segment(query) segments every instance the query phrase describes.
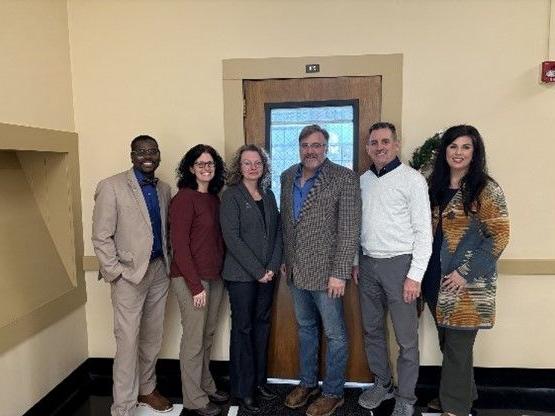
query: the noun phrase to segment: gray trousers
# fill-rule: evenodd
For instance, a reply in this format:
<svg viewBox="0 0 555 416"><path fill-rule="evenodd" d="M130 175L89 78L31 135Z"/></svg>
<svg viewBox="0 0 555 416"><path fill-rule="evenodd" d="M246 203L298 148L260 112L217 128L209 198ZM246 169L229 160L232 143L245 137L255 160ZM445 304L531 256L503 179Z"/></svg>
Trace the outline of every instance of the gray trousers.
<svg viewBox="0 0 555 416"><path fill-rule="evenodd" d="M438 327L438 335L440 347L443 354L442 368L439 392L439 398L443 411L455 414L457 416L465 416L469 415L473 401L477 399L477 391L474 379L473 362L473 347L478 330L460 330L448 328Z"/></svg>
<svg viewBox="0 0 555 416"><path fill-rule="evenodd" d="M372 258L361 255L359 263L359 293L364 334L365 349L370 369L383 383L388 383L392 376L389 360L387 335L386 330L386 316L389 309L397 342L400 348L399 355L397 362L398 382L397 397L413 404L416 402L415 390L419 369L418 330L418 321L417 310L415 302L408 304L403 301L403 285L411 264L412 255L402 255L391 258Z"/></svg>
<svg viewBox="0 0 555 416"><path fill-rule="evenodd" d="M163 260L159 258L150 263L143 279L137 285L121 278L111 284L111 296L114 314L114 331L116 342L116 351L113 368L113 394L114 402L111 408L111 416L133 416L135 412L138 394L145 395L152 393L156 386L155 364L162 344L163 326L166 302L170 280L166 273Z"/></svg>
<svg viewBox="0 0 555 416"><path fill-rule="evenodd" d="M222 302L224 291L223 281L221 279L206 281L202 281L203 286L207 293L207 305L202 308L194 308L193 303L193 296L182 277L171 278L171 287L177 298L181 314L181 321L183 330L180 347L180 364L183 400L183 404L186 409L197 409L205 407L209 402L208 395L216 392L216 386L209 369L211 350L220 308Z"/></svg>

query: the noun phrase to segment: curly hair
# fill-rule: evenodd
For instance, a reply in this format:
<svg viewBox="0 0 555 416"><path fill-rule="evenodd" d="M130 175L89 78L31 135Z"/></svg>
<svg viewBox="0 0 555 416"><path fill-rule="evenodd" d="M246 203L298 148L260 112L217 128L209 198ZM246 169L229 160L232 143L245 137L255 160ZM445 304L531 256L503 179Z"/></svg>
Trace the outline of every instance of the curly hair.
<svg viewBox="0 0 555 416"><path fill-rule="evenodd" d="M241 164L241 156L246 151L253 151L258 153L262 161L263 167L263 171L261 176L258 181L258 187L265 192L271 184L271 164L270 159L267 153L264 149L253 144L245 144L236 151L229 165L229 169L227 183L229 185L235 185L242 181Z"/></svg>
<svg viewBox="0 0 555 416"><path fill-rule="evenodd" d="M176 170L176 175L178 180L177 185L179 189L184 188L189 188L194 190L198 190L198 184L195 176L191 171L192 166L193 168L195 162L203 153L207 153L211 155L214 161L215 167L214 177L209 183L208 192L212 194L218 194L223 187L225 180L225 166L221 157L215 149L209 145L199 144L190 149L181 160Z"/></svg>
<svg viewBox="0 0 555 416"><path fill-rule="evenodd" d="M463 197L463 205L466 216L470 212L473 203L477 201L488 180L493 180L488 174L484 142L479 132L475 127L468 125L459 125L448 128L443 134L441 138L433 170L429 179L429 190L430 200L432 207L438 206L449 186L450 182L450 168L447 162L446 155L447 147L458 138L466 135L472 139L473 147L472 159L468 171L461 181L461 190Z"/></svg>

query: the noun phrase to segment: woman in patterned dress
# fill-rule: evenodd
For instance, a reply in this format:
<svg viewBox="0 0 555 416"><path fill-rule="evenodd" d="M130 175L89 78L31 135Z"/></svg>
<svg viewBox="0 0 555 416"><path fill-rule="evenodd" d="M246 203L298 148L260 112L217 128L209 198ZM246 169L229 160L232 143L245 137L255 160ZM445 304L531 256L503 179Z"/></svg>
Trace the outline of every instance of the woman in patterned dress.
<svg viewBox="0 0 555 416"><path fill-rule="evenodd" d="M473 348L478 329L488 329L493 327L495 319L495 300L497 281L496 262L509 241L509 219L505 198L499 184L488 175L483 139L477 129L468 125L458 125L450 128L443 134L430 180L430 194L434 232L433 252L422 285L423 296L429 306L437 326L440 348L443 354L442 369L439 391L439 402L435 401L444 416L467 416L477 395L473 372Z"/></svg>

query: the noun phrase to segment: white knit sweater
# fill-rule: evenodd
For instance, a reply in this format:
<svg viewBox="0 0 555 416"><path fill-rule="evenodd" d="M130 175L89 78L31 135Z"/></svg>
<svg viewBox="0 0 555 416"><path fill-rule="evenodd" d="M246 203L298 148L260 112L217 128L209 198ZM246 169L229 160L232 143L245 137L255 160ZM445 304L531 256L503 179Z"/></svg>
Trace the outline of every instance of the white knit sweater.
<svg viewBox="0 0 555 416"><path fill-rule="evenodd" d="M378 177L370 170L364 173L360 179L362 202L362 220L361 241L362 251L364 255L375 258L389 258L405 254L412 254L412 262L407 276L416 281L421 281L427 266L432 250L432 237L431 214L427 184L423 176L415 170L402 163L396 168L382 176Z"/></svg>

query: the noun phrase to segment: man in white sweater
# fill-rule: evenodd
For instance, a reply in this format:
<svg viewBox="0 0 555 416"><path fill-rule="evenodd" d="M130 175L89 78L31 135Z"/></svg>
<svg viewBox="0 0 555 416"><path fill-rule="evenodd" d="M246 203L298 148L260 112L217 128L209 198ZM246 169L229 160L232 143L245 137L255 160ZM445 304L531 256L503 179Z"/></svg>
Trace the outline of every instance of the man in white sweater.
<svg viewBox="0 0 555 416"><path fill-rule="evenodd" d="M395 397L396 401L392 416L412 416L416 400L415 391L419 368L417 298L420 294L421 283L432 249L431 217L427 185L423 176L415 170L400 162L398 156L400 145L394 124L379 121L370 127L366 150L372 162L371 168L360 177L362 206L361 253L358 266L353 267L353 278L358 284L364 330L365 348L370 369L375 375L374 385L360 395L359 404L366 409L375 409L385 400ZM398 388L394 387L389 363L386 332L386 314L389 309L396 338L400 349L397 365L398 377Z"/></svg>

